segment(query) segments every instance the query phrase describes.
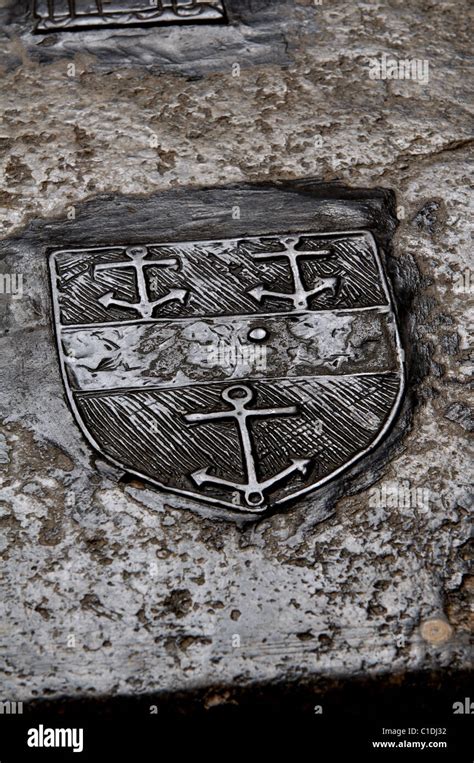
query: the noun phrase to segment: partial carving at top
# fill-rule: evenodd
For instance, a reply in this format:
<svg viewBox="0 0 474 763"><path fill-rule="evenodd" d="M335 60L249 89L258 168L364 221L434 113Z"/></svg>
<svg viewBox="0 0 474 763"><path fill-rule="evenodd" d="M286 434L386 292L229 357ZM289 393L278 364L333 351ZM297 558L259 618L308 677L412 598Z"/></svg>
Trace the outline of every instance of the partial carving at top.
<svg viewBox="0 0 474 763"><path fill-rule="evenodd" d="M34 15L36 20L35 31L43 32L82 29L90 27L143 25L197 21L223 21L225 17L223 0L34 0Z"/></svg>

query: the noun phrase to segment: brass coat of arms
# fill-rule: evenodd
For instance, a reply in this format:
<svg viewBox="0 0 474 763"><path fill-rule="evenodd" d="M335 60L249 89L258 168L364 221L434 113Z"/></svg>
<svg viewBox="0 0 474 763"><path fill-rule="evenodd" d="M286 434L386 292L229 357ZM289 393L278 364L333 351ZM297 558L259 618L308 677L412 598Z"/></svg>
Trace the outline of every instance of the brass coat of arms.
<svg viewBox="0 0 474 763"><path fill-rule="evenodd" d="M381 441L393 422L403 391L403 356L391 296L372 234L358 231L332 234L302 233L207 241L191 241L53 251L50 262L57 340L64 382L70 404L83 433L94 448L118 466L164 490L253 513L280 506L323 485L363 457Z"/></svg>

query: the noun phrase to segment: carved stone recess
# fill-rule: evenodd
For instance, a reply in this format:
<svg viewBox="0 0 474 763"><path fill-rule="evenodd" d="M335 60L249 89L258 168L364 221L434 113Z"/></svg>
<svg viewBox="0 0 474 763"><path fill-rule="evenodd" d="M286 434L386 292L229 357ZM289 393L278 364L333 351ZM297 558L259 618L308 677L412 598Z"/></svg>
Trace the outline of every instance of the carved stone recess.
<svg viewBox="0 0 474 763"><path fill-rule="evenodd" d="M237 62L242 69L255 65L268 64L288 65L291 60L287 43L288 28L298 26L292 0L235 0L165 0L159 5L152 5L146 0L126 0L102 1L100 13L94 0L77 0L73 9L66 0L36 0L5 0L0 5L0 65L9 70L19 66L14 47L7 41L19 39L28 57L43 64L75 60L76 54L91 54L88 66L90 71L111 72L138 67L157 74L171 71L195 77L212 71L230 73ZM314 21L309 23L308 32L314 31Z"/></svg>

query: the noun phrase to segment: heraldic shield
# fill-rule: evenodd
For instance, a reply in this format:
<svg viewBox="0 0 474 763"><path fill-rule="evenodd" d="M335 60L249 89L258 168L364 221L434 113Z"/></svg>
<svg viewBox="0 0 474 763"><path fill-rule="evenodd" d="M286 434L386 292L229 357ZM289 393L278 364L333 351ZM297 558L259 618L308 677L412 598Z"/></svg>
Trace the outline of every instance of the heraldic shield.
<svg viewBox="0 0 474 763"><path fill-rule="evenodd" d="M279 506L328 482L373 449L390 429L403 393L403 355L389 289L374 238L366 231L327 234L309 233L263 236L222 240L167 243L54 251L50 256L55 322L64 382L71 407L89 443L113 463L163 489L248 513Z"/></svg>

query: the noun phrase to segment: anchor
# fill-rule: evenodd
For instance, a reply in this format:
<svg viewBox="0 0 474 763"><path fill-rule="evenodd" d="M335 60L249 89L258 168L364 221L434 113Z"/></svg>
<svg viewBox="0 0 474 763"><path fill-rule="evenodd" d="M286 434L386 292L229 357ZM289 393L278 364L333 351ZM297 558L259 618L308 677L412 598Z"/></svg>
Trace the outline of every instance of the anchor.
<svg viewBox="0 0 474 763"><path fill-rule="evenodd" d="M293 280L294 289L293 293L286 293L274 292L267 290L261 285L247 292L260 302L266 297L279 298L292 301L294 309L309 309L309 299L318 293L330 289L332 293L335 297L338 283L338 277L324 277L319 279L319 283L312 289L306 290L300 272L299 259L304 257L329 256L333 253L329 250L311 251L297 251L295 247L299 240L298 237L288 237L282 241L286 247L286 251L276 252L262 252L252 255L255 259L286 258L290 267Z"/></svg>
<svg viewBox="0 0 474 763"><path fill-rule="evenodd" d="M145 260L148 250L144 247L130 247L126 249L126 254L130 259L120 262L98 264L94 266L94 273L98 271L112 270L132 267L135 271L139 299L135 303L114 298L114 291L108 292L100 297L98 301L106 308L111 305L138 311L142 318L151 318L156 307L165 303L176 300L183 303L189 291L181 289L173 289L166 295L156 300L149 301L144 272L145 267L152 266L176 266L179 261L175 258L165 258L154 260Z"/></svg>
<svg viewBox="0 0 474 763"><path fill-rule="evenodd" d="M224 390L221 396L224 401L232 406L232 410L226 410L210 413L199 413L184 415L187 421L193 423L197 422L220 421L228 419L235 421L238 427L239 437L246 474L246 483L238 483L210 475L208 467L196 471L190 475L195 483L200 486L206 483L227 487L242 493L248 506L253 507L261 506L264 501L264 492L294 473L299 472L304 475L311 459L291 459L291 464L274 476L262 482L258 480L256 470L256 459L249 426L248 419L264 417L290 415L298 413L296 406L266 409L250 409L246 407L254 397L252 390L247 385L234 385Z"/></svg>

